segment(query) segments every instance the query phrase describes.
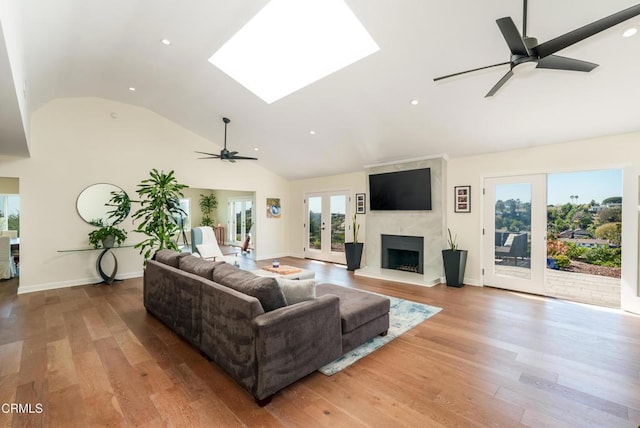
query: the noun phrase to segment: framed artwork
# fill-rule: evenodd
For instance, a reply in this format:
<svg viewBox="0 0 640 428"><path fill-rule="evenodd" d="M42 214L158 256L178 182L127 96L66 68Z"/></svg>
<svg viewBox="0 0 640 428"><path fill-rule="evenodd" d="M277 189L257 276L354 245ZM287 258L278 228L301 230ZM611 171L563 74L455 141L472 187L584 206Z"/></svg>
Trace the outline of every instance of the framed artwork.
<svg viewBox="0 0 640 428"><path fill-rule="evenodd" d="M455 212L460 213L471 213L470 196L471 186L454 186Z"/></svg>
<svg viewBox="0 0 640 428"><path fill-rule="evenodd" d="M365 199L365 193L358 193L355 195L356 199L356 214L365 214L366 212Z"/></svg>
<svg viewBox="0 0 640 428"><path fill-rule="evenodd" d="M280 218L281 216L281 207L280 198L267 198L266 202L267 208L267 218Z"/></svg>

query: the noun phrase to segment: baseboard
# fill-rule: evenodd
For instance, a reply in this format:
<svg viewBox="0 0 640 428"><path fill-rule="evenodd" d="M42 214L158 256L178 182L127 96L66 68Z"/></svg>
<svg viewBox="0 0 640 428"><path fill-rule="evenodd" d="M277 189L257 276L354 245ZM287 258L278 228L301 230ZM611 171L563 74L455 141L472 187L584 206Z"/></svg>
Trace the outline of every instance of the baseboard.
<svg viewBox="0 0 640 428"><path fill-rule="evenodd" d="M465 284L463 285L478 286L482 287L482 281L477 279L472 279L465 277L463 283ZM446 279L443 275L443 277L441 277L440 281L442 284L446 284Z"/></svg>
<svg viewBox="0 0 640 428"><path fill-rule="evenodd" d="M102 282L101 278L99 276L81 279L68 280L57 282L39 284L25 285L21 285L18 287L17 294L25 294L34 292L51 290L71 287L85 285L98 284ZM117 276L117 279L128 279L142 277L144 272L142 271L123 274Z"/></svg>
<svg viewBox="0 0 640 428"><path fill-rule="evenodd" d="M259 254L259 258L256 258L256 260L264 260L277 259L289 256L289 253L274 253L272 254Z"/></svg>

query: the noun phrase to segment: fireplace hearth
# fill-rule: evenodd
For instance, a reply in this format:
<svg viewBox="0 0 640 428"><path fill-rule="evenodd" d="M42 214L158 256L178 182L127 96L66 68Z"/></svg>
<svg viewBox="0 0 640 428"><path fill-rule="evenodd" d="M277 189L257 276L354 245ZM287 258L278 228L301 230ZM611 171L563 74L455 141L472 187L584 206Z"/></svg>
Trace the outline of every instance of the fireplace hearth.
<svg viewBox="0 0 640 428"><path fill-rule="evenodd" d="M424 262L423 258L424 238L415 236L385 235L381 235L382 242L381 261L381 267L387 269L391 269L422 274L424 273Z"/></svg>

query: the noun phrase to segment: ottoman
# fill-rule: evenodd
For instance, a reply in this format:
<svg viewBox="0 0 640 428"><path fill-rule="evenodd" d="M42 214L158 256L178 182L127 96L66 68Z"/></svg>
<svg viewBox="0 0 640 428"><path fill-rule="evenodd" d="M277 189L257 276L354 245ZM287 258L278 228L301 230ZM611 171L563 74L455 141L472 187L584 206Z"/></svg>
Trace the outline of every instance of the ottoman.
<svg viewBox="0 0 640 428"><path fill-rule="evenodd" d="M374 294L331 284L324 283L316 286L316 296L319 297L328 294L337 295L340 299L340 310L342 333L342 350L344 354L377 335L385 335L389 327L389 318L390 302L388 298Z"/></svg>

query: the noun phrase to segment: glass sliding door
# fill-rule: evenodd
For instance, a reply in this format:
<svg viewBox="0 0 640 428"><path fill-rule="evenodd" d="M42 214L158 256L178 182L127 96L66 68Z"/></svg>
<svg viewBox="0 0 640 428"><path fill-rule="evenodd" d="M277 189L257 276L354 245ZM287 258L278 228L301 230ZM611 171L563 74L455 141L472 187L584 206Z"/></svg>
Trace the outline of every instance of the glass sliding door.
<svg viewBox="0 0 640 428"><path fill-rule="evenodd" d="M322 231L324 227L322 220L322 196L311 196L307 198L308 209L307 214L307 232L308 230L307 239L307 249L311 258L313 258L314 253L320 253L322 250Z"/></svg>
<svg viewBox="0 0 640 428"><path fill-rule="evenodd" d="M483 245L484 255L484 284L512 290L544 295L545 291L544 277L546 242L546 175L536 175L485 179L484 196L484 216L485 220Z"/></svg>
<svg viewBox="0 0 640 428"><path fill-rule="evenodd" d="M229 245L239 246L243 246L248 236L252 241L251 232L254 222L253 223L254 213L254 204L252 199L240 198L231 198L229 201L229 218L228 229Z"/></svg>
<svg viewBox="0 0 640 428"><path fill-rule="evenodd" d="M305 198L305 257L337 263L345 263L344 248L346 225L348 192L323 192L319 193L307 194Z"/></svg>
<svg viewBox="0 0 640 428"><path fill-rule="evenodd" d="M331 252L343 254L344 252L346 217L346 206L347 196L343 194L338 195L330 195L330 202L331 228L330 230L331 238Z"/></svg>

